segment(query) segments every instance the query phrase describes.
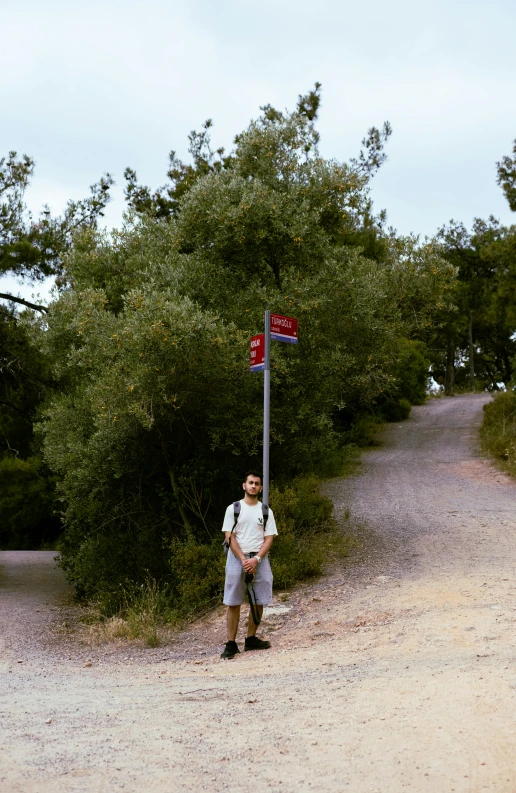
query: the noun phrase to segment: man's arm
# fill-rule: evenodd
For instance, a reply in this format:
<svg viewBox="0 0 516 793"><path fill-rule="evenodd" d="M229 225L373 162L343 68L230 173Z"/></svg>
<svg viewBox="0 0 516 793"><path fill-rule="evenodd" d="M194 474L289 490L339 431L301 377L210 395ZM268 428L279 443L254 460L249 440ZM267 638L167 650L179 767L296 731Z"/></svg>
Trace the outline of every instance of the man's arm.
<svg viewBox="0 0 516 793"><path fill-rule="evenodd" d="M226 541L229 545L230 549L235 556L243 563L247 560L245 555L242 551L234 532L225 532Z"/></svg>

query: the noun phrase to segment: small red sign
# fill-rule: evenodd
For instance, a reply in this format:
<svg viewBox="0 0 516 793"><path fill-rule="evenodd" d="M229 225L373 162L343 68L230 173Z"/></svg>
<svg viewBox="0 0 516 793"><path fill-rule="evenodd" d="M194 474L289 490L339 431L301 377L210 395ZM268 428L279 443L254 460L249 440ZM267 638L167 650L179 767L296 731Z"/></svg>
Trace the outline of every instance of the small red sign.
<svg viewBox="0 0 516 793"><path fill-rule="evenodd" d="M252 337L250 343L250 372L261 371L265 368L265 339L264 334L259 334L259 335Z"/></svg>
<svg viewBox="0 0 516 793"><path fill-rule="evenodd" d="M270 333L271 339L284 342L293 343L298 343L298 320L294 318L274 314L270 314Z"/></svg>

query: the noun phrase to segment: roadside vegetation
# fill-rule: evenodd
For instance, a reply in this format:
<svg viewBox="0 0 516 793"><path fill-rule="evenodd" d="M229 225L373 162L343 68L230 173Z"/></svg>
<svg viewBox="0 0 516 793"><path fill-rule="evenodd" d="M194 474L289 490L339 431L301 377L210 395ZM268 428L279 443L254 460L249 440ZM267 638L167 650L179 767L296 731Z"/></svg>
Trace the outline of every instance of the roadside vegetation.
<svg viewBox="0 0 516 793"><path fill-rule="evenodd" d="M504 392L497 393L493 401L485 405L483 409L484 413L481 431L481 438L483 447L498 463L507 473L516 477L516 393L510 389Z"/></svg>
<svg viewBox="0 0 516 793"><path fill-rule="evenodd" d="M169 561L171 574L166 583L157 581L149 576L140 583L128 582L121 584L120 591L113 602L107 603L100 598L91 601L82 618L83 629L80 633L82 640L94 644L123 639L138 641L149 647L156 647L174 630L193 618L201 616L221 602L224 584L225 557L221 552L221 541L218 537L210 543L173 541ZM319 575L330 565L348 555L354 544L349 530L350 516L348 511L340 526L333 517L331 501L319 493L320 481L316 475L296 479L280 491L273 483L270 495L281 531L274 544L274 575L276 591L287 590L301 580Z"/></svg>
<svg viewBox="0 0 516 793"><path fill-rule="evenodd" d="M299 318L299 345L272 344L271 503L282 531L274 546L275 578L280 588L321 572L326 557L346 553L345 528L335 526L330 501L319 494L319 479L348 471L361 445L370 443L378 422L404 420L412 405L424 403L429 372L451 392L475 346L483 345L473 377L490 386L513 375L510 366L500 371L511 348L512 304L501 271L510 266L515 231L490 222L469 235L453 224L433 240L404 237L387 228L385 212L374 214L368 187L384 160L391 127L371 128L354 157L344 162L322 158L318 149L319 84L288 113L268 106L235 138L233 151L211 150L211 120L190 136L191 163L182 163L172 151L166 184L156 191L140 183L133 169L125 172L127 211L123 227L110 233L99 228L113 179L105 174L83 202L70 203L62 218L45 214L35 223L25 210L22 198L35 164L12 153L0 163L0 263L4 271L35 278L56 275L56 298L46 307L10 298L0 313L0 427L4 445L0 460L2 547L37 547L57 541L61 562L79 597L95 603L106 618L119 620L118 629L156 641L155 620L181 621L220 600L223 572L220 525L225 506L238 496L245 470L261 465L262 377L248 372L248 339L262 330L264 309ZM498 166L502 186L511 184L511 157ZM497 291L486 309L486 300L495 282ZM30 497L30 515L19 493ZM506 305L502 324L497 312Z"/></svg>

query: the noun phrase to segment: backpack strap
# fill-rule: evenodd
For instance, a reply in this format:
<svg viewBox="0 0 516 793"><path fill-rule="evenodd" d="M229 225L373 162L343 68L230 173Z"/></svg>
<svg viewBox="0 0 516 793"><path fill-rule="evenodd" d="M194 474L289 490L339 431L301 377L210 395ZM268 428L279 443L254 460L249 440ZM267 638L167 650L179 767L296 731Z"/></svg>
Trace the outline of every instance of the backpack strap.
<svg viewBox="0 0 516 793"><path fill-rule="evenodd" d="M266 527L269 516L269 507L266 503L265 505L262 501L262 509L263 521L264 533L266 528Z"/></svg>
<svg viewBox="0 0 516 793"><path fill-rule="evenodd" d="M239 515L241 510L241 504L240 500L233 503L234 523L230 533L230 537L227 543L228 550L231 543L231 537L238 522Z"/></svg>

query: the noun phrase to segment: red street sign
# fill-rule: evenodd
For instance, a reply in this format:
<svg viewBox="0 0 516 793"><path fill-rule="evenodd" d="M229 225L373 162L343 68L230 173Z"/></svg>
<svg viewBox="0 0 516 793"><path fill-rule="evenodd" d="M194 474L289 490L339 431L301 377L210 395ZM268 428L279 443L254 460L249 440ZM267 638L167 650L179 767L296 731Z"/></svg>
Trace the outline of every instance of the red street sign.
<svg viewBox="0 0 516 793"><path fill-rule="evenodd" d="M265 370L265 341L264 334L259 334L259 335L252 337L250 343L250 371L252 372Z"/></svg>
<svg viewBox="0 0 516 793"><path fill-rule="evenodd" d="M297 319L274 314L270 314L270 333L271 339L284 342L294 343L298 343L298 323Z"/></svg>

